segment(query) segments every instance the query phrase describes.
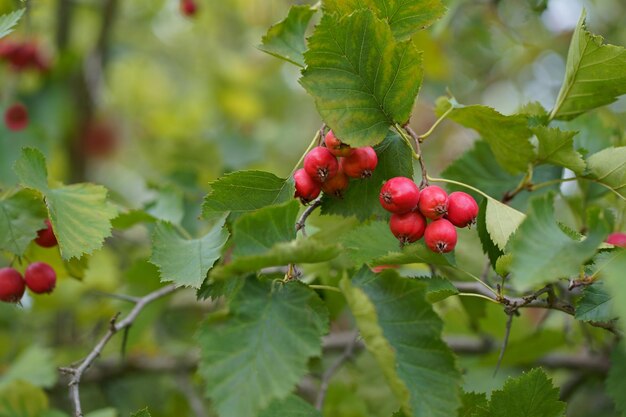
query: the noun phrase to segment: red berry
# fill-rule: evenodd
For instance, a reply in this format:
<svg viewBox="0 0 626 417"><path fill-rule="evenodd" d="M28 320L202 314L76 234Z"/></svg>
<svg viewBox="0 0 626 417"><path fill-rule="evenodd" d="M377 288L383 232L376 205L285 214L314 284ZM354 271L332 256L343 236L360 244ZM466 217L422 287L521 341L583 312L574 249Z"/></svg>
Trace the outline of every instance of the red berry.
<svg viewBox="0 0 626 417"><path fill-rule="evenodd" d="M323 183L336 175L339 165L336 158L327 148L321 147L315 147L304 157L304 168L307 173L314 180L320 183Z"/></svg>
<svg viewBox="0 0 626 417"><path fill-rule="evenodd" d="M626 248L626 233L616 232L611 234L610 234L605 241L607 243L612 244L612 245Z"/></svg>
<svg viewBox="0 0 626 417"><path fill-rule="evenodd" d="M352 153L353 149L348 145L344 143L339 139L335 136L331 129L325 136L324 142L327 148L334 156L339 157L347 157Z"/></svg>
<svg viewBox="0 0 626 417"><path fill-rule="evenodd" d="M180 9L182 14L186 16L190 17L196 14L197 12L198 7L195 1L193 0L181 0L180 5Z"/></svg>
<svg viewBox="0 0 626 417"><path fill-rule="evenodd" d="M42 262L35 262L28 266L25 272L25 278L26 284L31 291L38 294L49 293L54 290L56 283L56 273L52 267L46 263Z"/></svg>
<svg viewBox="0 0 626 417"><path fill-rule="evenodd" d="M29 122L28 111L26 107L23 104L17 103L10 106L6 111L4 117L5 123L9 130L15 131L19 131L27 127Z"/></svg>
<svg viewBox="0 0 626 417"><path fill-rule="evenodd" d="M354 149L350 155L344 158L342 162L344 171L349 177L358 178L366 178L371 176L373 171L376 167L378 162L378 158L376 153L372 147L362 147Z"/></svg>
<svg viewBox="0 0 626 417"><path fill-rule="evenodd" d="M307 203L318 197L321 191L321 187L319 183L315 182L306 172L304 169L299 169L294 173L295 189L295 197L300 198L303 204Z"/></svg>
<svg viewBox="0 0 626 417"><path fill-rule="evenodd" d="M25 291L25 283L20 273L14 269L9 267L0 269L0 301L11 303L15 303L20 301Z"/></svg>
<svg viewBox="0 0 626 417"><path fill-rule="evenodd" d="M55 235L53 231L51 223L49 219L45 219L46 228L39 230L37 234L37 238L35 240L36 244L42 247L48 248L56 246L58 243Z"/></svg>
<svg viewBox="0 0 626 417"><path fill-rule="evenodd" d="M466 193L462 192L453 192L448 197L448 209L446 217L452 224L460 228L465 227L474 223L479 211L479 207L473 197Z"/></svg>
<svg viewBox="0 0 626 417"><path fill-rule="evenodd" d="M437 186L428 186L421 190L419 205L419 211L426 217L433 220L439 219L446 214L448 207L448 195L443 189Z"/></svg>
<svg viewBox="0 0 626 417"><path fill-rule="evenodd" d="M335 176L323 183L321 187L323 192L328 195L332 195L340 198L343 196L343 192L348 188L349 182L349 178L344 172L340 163L338 172Z"/></svg>
<svg viewBox="0 0 626 417"><path fill-rule="evenodd" d="M451 222L445 219L440 219L434 221L427 225L424 235L425 243L433 252L444 253L451 252L455 248L457 241L457 233L455 227Z"/></svg>
<svg viewBox="0 0 626 417"><path fill-rule="evenodd" d="M423 215L417 212L409 212L402 214L394 214L391 216L389 225L392 233L402 244L406 244L414 242L422 238L426 227L426 220Z"/></svg>
<svg viewBox="0 0 626 417"><path fill-rule="evenodd" d="M393 213L406 213L413 210L418 204L420 197L420 192L418 187L411 179L404 177L395 177L388 180L383 186L379 195L380 202L383 208Z"/></svg>

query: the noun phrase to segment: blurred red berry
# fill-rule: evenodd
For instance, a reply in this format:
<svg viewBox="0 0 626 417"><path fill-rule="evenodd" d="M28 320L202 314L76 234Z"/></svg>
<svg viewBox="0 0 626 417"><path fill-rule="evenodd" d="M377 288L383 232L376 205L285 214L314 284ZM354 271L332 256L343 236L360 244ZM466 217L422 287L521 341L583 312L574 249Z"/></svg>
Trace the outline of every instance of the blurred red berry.
<svg viewBox="0 0 626 417"><path fill-rule="evenodd" d="M18 131L22 130L28 126L29 121L28 110L22 103L17 103L12 105L6 110L4 115L5 123L8 129L14 131Z"/></svg>

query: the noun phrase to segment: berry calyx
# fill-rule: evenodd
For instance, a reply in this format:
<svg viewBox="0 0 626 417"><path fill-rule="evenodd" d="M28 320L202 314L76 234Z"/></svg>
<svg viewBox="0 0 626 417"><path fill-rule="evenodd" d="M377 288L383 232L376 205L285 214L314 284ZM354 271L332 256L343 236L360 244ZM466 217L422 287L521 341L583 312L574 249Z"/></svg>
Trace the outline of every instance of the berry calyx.
<svg viewBox="0 0 626 417"><path fill-rule="evenodd" d="M24 276L27 287L33 292L39 294L49 293L53 291L56 285L56 274L53 268L45 262L34 262L27 267Z"/></svg>
<svg viewBox="0 0 626 417"><path fill-rule="evenodd" d="M335 136L331 129L325 136L324 142L327 148L334 156L339 157L347 157L352 153L353 149L349 145L344 143L339 139Z"/></svg>
<svg viewBox="0 0 626 417"><path fill-rule="evenodd" d="M22 103L17 103L10 106L5 112L4 117L5 123L8 129L12 131L18 131L22 130L28 126L29 119L28 114L28 110Z"/></svg>
<svg viewBox="0 0 626 417"><path fill-rule="evenodd" d="M339 164L336 158L327 148L321 147L315 147L304 157L304 169L311 178L319 183L323 183L335 176L338 170Z"/></svg>
<svg viewBox="0 0 626 417"><path fill-rule="evenodd" d="M25 291L25 283L20 273L16 270L12 268L7 267L0 269L0 301L11 303L16 303L20 301Z"/></svg>
<svg viewBox="0 0 626 417"><path fill-rule="evenodd" d="M58 243L55 235L53 231L51 223L49 219L47 219L43 222L45 222L46 228L42 229L37 232L37 237L35 240L36 244L42 247L48 248L56 246Z"/></svg>
<svg viewBox="0 0 626 417"><path fill-rule="evenodd" d="M426 227L426 220L423 215L417 212L410 212L402 214L393 214L390 219L389 225L392 233L403 245L414 242L422 238Z"/></svg>
<svg viewBox="0 0 626 417"><path fill-rule="evenodd" d="M315 181L308 175L304 169L298 169L293 175L295 183L295 197L300 199L303 204L307 203L318 197L321 191L321 187L319 183Z"/></svg>
<svg viewBox="0 0 626 417"><path fill-rule="evenodd" d="M461 228L474 224L479 211L479 207L473 197L466 193L462 192L453 192L448 197L448 209L446 217L454 226Z"/></svg>
<svg viewBox="0 0 626 417"><path fill-rule="evenodd" d="M434 186L428 186L421 190L419 205L419 211L426 217L433 220L439 219L447 213L448 207L448 195L442 188L432 185Z"/></svg>
<svg viewBox="0 0 626 417"><path fill-rule="evenodd" d="M417 207L420 197L420 192L418 187L411 179L404 177L395 177L388 180L381 189L379 196L379 200L383 208L388 211L394 213L406 213L411 211Z"/></svg>
<svg viewBox="0 0 626 417"><path fill-rule="evenodd" d="M194 16L197 12L198 7L195 1L193 0L181 0L180 3L180 9L182 14L188 17Z"/></svg>
<svg viewBox="0 0 626 417"><path fill-rule="evenodd" d="M338 172L335 176L323 183L321 187L323 192L328 195L330 195L341 198L344 192L348 188L349 182L349 178L344 172L342 168L342 164L340 163Z"/></svg>
<svg viewBox="0 0 626 417"><path fill-rule="evenodd" d="M342 163L344 171L349 177L356 178L367 178L371 176L378 163L378 158L376 153L373 148L368 146L354 149L351 154L343 159Z"/></svg>
<svg viewBox="0 0 626 417"><path fill-rule="evenodd" d="M455 248L457 241L457 233L453 224L449 221L445 219L438 219L427 225L424 235L425 243L433 252L442 253L446 253L451 252Z"/></svg>
<svg viewBox="0 0 626 417"><path fill-rule="evenodd" d="M605 242L613 245L626 248L626 233L616 232L615 233L608 234L610 235L606 238Z"/></svg>

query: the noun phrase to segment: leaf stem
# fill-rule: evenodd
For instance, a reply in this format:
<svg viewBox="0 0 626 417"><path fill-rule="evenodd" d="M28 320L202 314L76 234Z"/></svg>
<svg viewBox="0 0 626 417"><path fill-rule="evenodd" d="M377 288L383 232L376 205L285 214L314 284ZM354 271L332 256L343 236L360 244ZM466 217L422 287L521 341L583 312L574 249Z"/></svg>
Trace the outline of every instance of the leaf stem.
<svg viewBox="0 0 626 417"><path fill-rule="evenodd" d="M461 272L462 272L480 284L488 290L496 297L495 301L498 302L499 293L489 285L483 281L483 280L471 273L462 269L455 267L451 267L453 268Z"/></svg>
<svg viewBox="0 0 626 417"><path fill-rule="evenodd" d="M407 136L406 131L398 124L394 124L394 128L401 137L403 140L407 145L411 151L413 159L420 161L421 161L421 155L416 152L412 144L411 143L410 138Z"/></svg>
<svg viewBox="0 0 626 417"><path fill-rule="evenodd" d="M578 177L570 177L568 178L556 179L543 182L535 184L531 184L529 188L530 191L534 191L538 189L561 183L574 181L580 179L582 179Z"/></svg>
<svg viewBox="0 0 626 417"><path fill-rule="evenodd" d="M288 178L292 177L295 172L302 163L305 157L311 149L313 149L316 145L318 140L321 136L321 129L316 131L315 135L311 141L307 148L301 156L300 158L291 171L291 172L288 177Z"/></svg>
<svg viewBox="0 0 626 417"><path fill-rule="evenodd" d="M443 178L437 178L428 176L428 180L434 182L440 182L452 184L460 186L471 190L485 197L486 198L494 200L493 199L493 198L482 191L474 187L464 183L457 181L447 179Z"/></svg>
<svg viewBox="0 0 626 417"><path fill-rule="evenodd" d="M334 291L332 292L342 293L342 291L338 288L333 286L323 285L309 285L309 287L313 289L323 290Z"/></svg>
<svg viewBox="0 0 626 417"><path fill-rule="evenodd" d="M430 128L428 131L420 135L415 136L420 144L421 143L434 132L434 131L447 117L454 108L454 106L452 106L442 114L435 122Z"/></svg>
<svg viewBox="0 0 626 417"><path fill-rule="evenodd" d="M500 303L492 298L486 296L481 294L473 293L469 293L461 292L455 295L459 296L474 297L475 297L484 299L496 304L500 304Z"/></svg>

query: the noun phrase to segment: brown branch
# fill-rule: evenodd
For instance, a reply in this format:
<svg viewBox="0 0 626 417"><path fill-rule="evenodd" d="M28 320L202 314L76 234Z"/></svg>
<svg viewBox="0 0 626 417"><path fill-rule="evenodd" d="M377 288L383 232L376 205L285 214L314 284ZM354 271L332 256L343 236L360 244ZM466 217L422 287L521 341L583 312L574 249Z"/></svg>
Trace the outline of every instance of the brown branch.
<svg viewBox="0 0 626 417"><path fill-rule="evenodd" d="M307 219L322 203L321 198L319 198L312 202L302 214L298 220L295 225L296 232L301 231L302 235L306 237L305 223Z"/></svg>
<svg viewBox="0 0 626 417"><path fill-rule="evenodd" d="M428 180L428 176L427 171L423 157L419 138L415 131L407 124L403 128L410 136L413 139L416 151L419 156L419 162L421 170L422 179L420 184L420 188L422 188L429 185Z"/></svg>
<svg viewBox="0 0 626 417"><path fill-rule="evenodd" d="M131 326L144 308L150 303L175 291L178 288L173 284L161 288L139 299L128 315L122 320L118 322L120 312L111 319L107 333L103 336L87 356L76 365L67 367L59 368L60 372L71 376L69 384L69 388L70 398L73 404L74 412L74 417L83 417L80 395L80 385L83 375L101 354L104 348L116 333Z"/></svg>

